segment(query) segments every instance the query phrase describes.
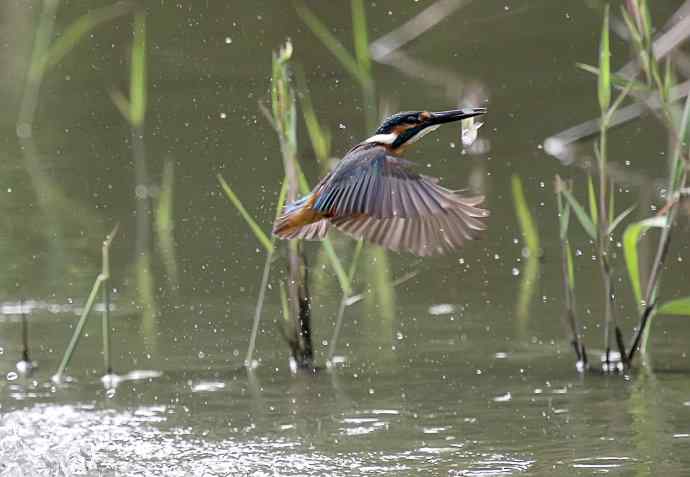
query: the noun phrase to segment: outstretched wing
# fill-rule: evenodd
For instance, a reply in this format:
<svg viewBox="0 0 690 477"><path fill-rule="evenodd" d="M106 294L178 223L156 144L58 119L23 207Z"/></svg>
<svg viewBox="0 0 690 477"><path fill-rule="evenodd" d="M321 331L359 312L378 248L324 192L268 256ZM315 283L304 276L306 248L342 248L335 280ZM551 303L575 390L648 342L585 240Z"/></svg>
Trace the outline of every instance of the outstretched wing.
<svg viewBox="0 0 690 477"><path fill-rule="evenodd" d="M378 219L364 214L347 217L332 219L331 223L338 229L355 238L362 238L391 250L398 251L408 251L419 256L427 256L446 253L463 245L465 241L477 238L480 231L485 229L485 225L477 219L487 216L487 211L471 206L467 206L468 210L464 210L456 207L439 214L426 217L404 218L386 218Z"/></svg>
<svg viewBox="0 0 690 477"><path fill-rule="evenodd" d="M376 218L397 217L410 217L422 214L434 214L439 212L443 205L436 200L427 183L419 180L423 178L412 169L413 163L388 155L386 149L380 146L358 148L349 153L323 182L321 187L317 189L318 197L313 207L317 212L334 217L338 217L362 213Z"/></svg>
<svg viewBox="0 0 690 477"><path fill-rule="evenodd" d="M480 220L488 215L488 211L477 206L483 201L482 197L463 197L456 192L440 186L435 178L421 175L412 170L410 162L387 155L384 147L373 147L351 153L338 168L334 170L318 191L319 196L314 205L314 209L328 216L335 227L356 238L363 238L392 250L406 250L421 256L443 253L461 246L465 241L475 238L486 225Z"/></svg>

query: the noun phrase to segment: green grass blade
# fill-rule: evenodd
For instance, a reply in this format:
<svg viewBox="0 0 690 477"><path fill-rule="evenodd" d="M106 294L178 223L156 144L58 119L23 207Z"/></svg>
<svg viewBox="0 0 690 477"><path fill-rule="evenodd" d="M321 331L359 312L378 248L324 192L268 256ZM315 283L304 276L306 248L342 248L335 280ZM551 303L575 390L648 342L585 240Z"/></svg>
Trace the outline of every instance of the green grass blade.
<svg viewBox="0 0 690 477"><path fill-rule="evenodd" d="M526 199L521 179L516 174L511 177L513 201L520 229L522 235L529 253L525 264L520 282L520 288L516 305L516 315L518 319L518 325L520 329L520 333L524 333L526 329L527 321L529 317L529 306L534 295L535 289L539 276L539 266L540 243L537 229Z"/></svg>
<svg viewBox="0 0 690 477"><path fill-rule="evenodd" d="M343 293L348 296L352 293L350 279L338 257L330 240L325 239L322 243L322 245L330 261L336 274L339 284Z"/></svg>
<svg viewBox="0 0 690 477"><path fill-rule="evenodd" d="M145 117L147 100L146 95L146 20L146 14L142 9L134 15L134 35L131 56L130 85L130 119L133 126L137 127L142 125Z"/></svg>
<svg viewBox="0 0 690 477"><path fill-rule="evenodd" d="M331 144L331 134L326 130L321 127L320 123L315 114L313 107L305 100L301 100L303 115L312 147L316 157L322 168L328 167L328 161L330 156Z"/></svg>
<svg viewBox="0 0 690 477"><path fill-rule="evenodd" d="M637 243L644 227L638 222L628 226L625 232L623 241L624 245L624 255L629 277L633 290L636 302L638 305L642 302L641 287L639 272L639 260L637 248Z"/></svg>
<svg viewBox="0 0 690 477"><path fill-rule="evenodd" d="M641 284L639 268L639 260L637 246L641 235L651 227L663 227L666 222L666 217L656 217L647 219L631 224L627 227L623 236L623 244L625 260L627 269L637 304L642 304L642 299Z"/></svg>
<svg viewBox="0 0 690 477"><path fill-rule="evenodd" d="M175 249L174 226L174 161L165 161L155 217L155 223L157 234L159 249L162 259L170 284L176 288L179 284L179 276Z"/></svg>
<svg viewBox="0 0 690 477"><path fill-rule="evenodd" d="M686 149L690 132L690 95L688 95L685 100L685 104L682 113L678 136L676 140L672 162L671 182L670 183L672 191L676 191L680 184L684 169L683 167L684 163L682 156L683 156L682 152Z"/></svg>
<svg viewBox="0 0 690 477"><path fill-rule="evenodd" d="M588 197L590 213L591 220L595 228L598 223L598 214L597 201L593 183L591 175L588 175Z"/></svg>
<svg viewBox="0 0 690 477"><path fill-rule="evenodd" d="M564 204L562 196L562 189L569 186L560 177L557 173L555 176L555 187L557 202L557 206L559 221L559 236L562 241L566 241L570 220L570 206L567 202Z"/></svg>
<svg viewBox="0 0 690 477"><path fill-rule="evenodd" d="M355 250L351 259L350 267L348 273L348 277L351 284L357 269L357 265L364 245L364 242L361 238L357 243Z"/></svg>
<svg viewBox="0 0 690 477"><path fill-rule="evenodd" d="M671 65L670 58L667 57L665 61L665 70L663 80L663 91L662 98L669 98L671 90L676 83Z"/></svg>
<svg viewBox="0 0 690 477"><path fill-rule="evenodd" d="M354 47L357 60L361 71L365 72L369 76L371 69L371 61L369 49L367 26L366 12L363 0L352 0L351 3L353 32L354 40Z"/></svg>
<svg viewBox="0 0 690 477"><path fill-rule="evenodd" d="M280 290L280 297L282 314L286 324L289 326L291 322L290 317L290 309L289 305L288 296L285 283L281 279L279 288Z"/></svg>
<svg viewBox="0 0 690 477"><path fill-rule="evenodd" d="M686 297L682 298L669 301L659 306L657 313L667 315L690 316L690 297Z"/></svg>
<svg viewBox="0 0 690 477"><path fill-rule="evenodd" d="M646 1L642 1L639 3L640 7L639 10L641 18L642 28L642 32L647 42L651 39L653 33L653 29L652 25L651 16L649 9L648 2Z"/></svg>
<svg viewBox="0 0 690 477"><path fill-rule="evenodd" d="M599 74L599 69L595 66L584 63L577 62L575 65L578 68L586 72L588 72L596 76L600 75Z"/></svg>
<svg viewBox="0 0 690 477"><path fill-rule="evenodd" d="M596 239L597 234L596 231L596 227L587 213L570 191L563 189L562 193L570 205L573 209L578 220L587 233L592 239Z"/></svg>
<svg viewBox="0 0 690 477"><path fill-rule="evenodd" d="M570 218L571 208L569 203L566 203L562 209L562 212L560 218L560 235L561 239L566 239L570 222Z"/></svg>
<svg viewBox="0 0 690 477"><path fill-rule="evenodd" d="M620 223L637 207L633 205L622 212L614 219L610 222L608 230L608 234L612 234Z"/></svg>
<svg viewBox="0 0 690 477"><path fill-rule="evenodd" d="M369 78L363 74L356 59L352 56L342 44L329 30L313 12L303 4L299 4L296 8L298 14L306 25L319 40L334 56L341 64L350 75L362 84L369 84Z"/></svg>
<svg viewBox="0 0 690 477"><path fill-rule="evenodd" d="M600 107L603 115L609 110L611 98L610 57L609 34L609 5L607 4L604 11L604 18L599 49L599 63L598 90L598 98Z"/></svg>
<svg viewBox="0 0 690 477"><path fill-rule="evenodd" d="M124 95L123 93L117 90L110 90L110 96L111 100L120 113L121 113L127 122L131 124L131 119L130 115L131 111L131 107L128 99Z"/></svg>
<svg viewBox="0 0 690 477"><path fill-rule="evenodd" d="M634 44L637 50L642 50L642 39L638 30L637 22L632 19L626 8L623 5L621 8L622 13L622 17L626 25L628 34L630 35ZM637 8L635 5L634 7L636 10Z"/></svg>
<svg viewBox="0 0 690 477"><path fill-rule="evenodd" d="M235 207L247 223L259 242L268 253L272 253L274 249L274 245L272 242L243 205L240 200L228 184L220 174L218 174L217 178L223 190L230 201Z"/></svg>
<svg viewBox="0 0 690 477"><path fill-rule="evenodd" d="M124 2L118 2L114 4L100 8L95 9L83 15L76 20L64 30L60 37L56 39L46 52L43 58L43 66L48 69L56 65L90 32L102 24L129 13L132 9L132 5Z"/></svg>
<svg viewBox="0 0 690 477"><path fill-rule="evenodd" d="M528 206L520 177L514 174L511 179L512 183L513 198L521 231L525 239L525 243L530 253L530 257L538 257L540 246L538 232L531 213Z"/></svg>
<svg viewBox="0 0 690 477"><path fill-rule="evenodd" d="M609 185L609 202L607 206L608 216L607 220L609 225L610 224L614 221L615 211L615 185L613 180L610 180ZM610 225L609 226L610 231Z"/></svg>
<svg viewBox="0 0 690 477"><path fill-rule="evenodd" d="M298 96L302 110L303 117L306 125L311 144L317 159L323 169L329 168L328 160L330 156L332 139L330 131L322 127L320 122L317 117L306 82L302 68L297 68L297 75L296 75L298 87L301 92Z"/></svg>
<svg viewBox="0 0 690 477"><path fill-rule="evenodd" d="M276 219L281 215L286 200L288 184L287 177L284 177L276 206L276 211L275 215Z"/></svg>
<svg viewBox="0 0 690 477"><path fill-rule="evenodd" d="M631 91L642 91L646 92L650 90L647 85L640 81L623 76L614 72L610 74L610 78L611 84L619 88L624 88L629 86ZM582 63L576 63L576 67L582 70L590 73L598 77L600 69L594 66Z"/></svg>
<svg viewBox="0 0 690 477"><path fill-rule="evenodd" d="M567 266L567 270L569 281L568 285L571 290L574 290L575 286L574 263L571 246L569 242L566 242L565 251L566 249Z"/></svg>

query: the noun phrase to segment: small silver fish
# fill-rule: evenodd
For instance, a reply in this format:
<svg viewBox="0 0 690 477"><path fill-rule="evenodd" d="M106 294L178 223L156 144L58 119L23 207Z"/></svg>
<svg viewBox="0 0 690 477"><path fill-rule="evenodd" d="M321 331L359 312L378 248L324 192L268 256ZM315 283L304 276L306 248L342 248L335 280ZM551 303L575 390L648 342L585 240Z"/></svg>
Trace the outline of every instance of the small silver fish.
<svg viewBox="0 0 690 477"><path fill-rule="evenodd" d="M461 120L461 127L460 138L462 142L463 146L468 147L472 145L476 140L478 136L478 129L485 123L479 122L475 122L474 117L469 118Z"/></svg>

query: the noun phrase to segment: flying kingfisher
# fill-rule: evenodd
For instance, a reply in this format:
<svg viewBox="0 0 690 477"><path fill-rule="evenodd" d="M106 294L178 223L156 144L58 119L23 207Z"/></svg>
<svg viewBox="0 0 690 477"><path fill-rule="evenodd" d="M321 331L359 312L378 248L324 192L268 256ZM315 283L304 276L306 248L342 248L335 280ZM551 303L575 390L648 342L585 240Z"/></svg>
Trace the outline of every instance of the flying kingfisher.
<svg viewBox="0 0 690 477"><path fill-rule="evenodd" d="M284 239L322 240L331 226L357 239L361 238L395 251L408 251L419 256L427 256L447 252L463 245L464 241L474 239L486 226L481 220L489 215L489 211L478 206L484 201L482 196L467 197L438 184L438 179L417 173L414 169L415 164L399 157L408 147L443 124L485 114L486 108L468 108L439 112L400 112L385 119L374 135L352 148L316 186L309 195L285 206L282 214L274 223L273 234Z"/></svg>

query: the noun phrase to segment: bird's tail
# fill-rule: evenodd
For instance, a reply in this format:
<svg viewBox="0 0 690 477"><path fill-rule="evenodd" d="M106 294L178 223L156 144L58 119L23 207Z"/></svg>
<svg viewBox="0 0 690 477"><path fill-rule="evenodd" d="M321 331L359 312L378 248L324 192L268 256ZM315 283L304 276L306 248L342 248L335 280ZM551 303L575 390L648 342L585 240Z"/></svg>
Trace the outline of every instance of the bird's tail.
<svg viewBox="0 0 690 477"><path fill-rule="evenodd" d="M308 205L309 195L285 206L281 215L276 220L274 224L272 234L283 239L295 239L322 240L326 235L329 225L329 221L323 218L314 211Z"/></svg>

